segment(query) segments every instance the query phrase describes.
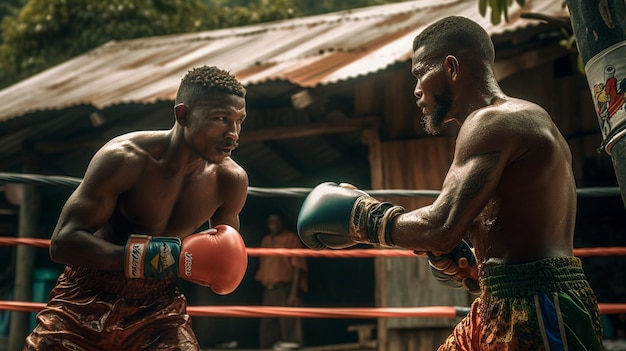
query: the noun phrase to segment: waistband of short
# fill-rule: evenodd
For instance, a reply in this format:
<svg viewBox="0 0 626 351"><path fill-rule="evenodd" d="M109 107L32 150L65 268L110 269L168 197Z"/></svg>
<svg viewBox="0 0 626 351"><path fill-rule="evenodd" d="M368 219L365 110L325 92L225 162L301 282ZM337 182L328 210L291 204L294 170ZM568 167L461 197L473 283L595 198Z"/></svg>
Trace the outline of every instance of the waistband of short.
<svg viewBox="0 0 626 351"><path fill-rule="evenodd" d="M482 268L481 274L483 291L496 297L513 297L530 296L540 294L590 288L583 270L581 260L576 257L562 257L545 259L523 264L501 265L488 265Z"/></svg>
<svg viewBox="0 0 626 351"><path fill-rule="evenodd" d="M176 278L145 278L143 279L127 278L122 271L107 271L97 270L81 267L67 266L60 279L72 284L76 284L83 289L96 289L103 293L131 299L144 299L157 298L177 291L176 282Z"/></svg>

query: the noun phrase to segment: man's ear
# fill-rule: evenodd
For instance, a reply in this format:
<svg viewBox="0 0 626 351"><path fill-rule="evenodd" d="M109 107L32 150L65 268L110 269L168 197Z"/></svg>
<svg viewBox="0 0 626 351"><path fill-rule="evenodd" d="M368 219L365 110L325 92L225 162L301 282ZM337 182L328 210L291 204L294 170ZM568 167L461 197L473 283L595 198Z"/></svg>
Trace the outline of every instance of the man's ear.
<svg viewBox="0 0 626 351"><path fill-rule="evenodd" d="M451 55L447 55L444 61L444 66L450 80L455 81L458 79L459 71L459 64L458 60L455 56Z"/></svg>
<svg viewBox="0 0 626 351"><path fill-rule="evenodd" d="M187 106L183 103L180 103L174 106L174 108L175 116L176 120L180 125L185 126L186 126L187 122L187 118L188 110Z"/></svg>

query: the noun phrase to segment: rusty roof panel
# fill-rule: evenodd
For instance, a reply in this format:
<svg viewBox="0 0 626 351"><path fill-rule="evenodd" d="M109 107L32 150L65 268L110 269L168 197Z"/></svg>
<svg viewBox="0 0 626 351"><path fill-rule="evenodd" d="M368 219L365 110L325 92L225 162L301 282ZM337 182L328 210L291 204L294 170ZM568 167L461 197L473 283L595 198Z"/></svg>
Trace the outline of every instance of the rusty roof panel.
<svg viewBox="0 0 626 351"><path fill-rule="evenodd" d="M232 72L247 86L275 80L283 80L305 87L330 84L379 71L395 63L410 59L412 38L431 22L449 15L462 15L476 20L492 35L505 34L526 26L537 25L538 21L520 19L520 12L535 12L555 16L568 16L560 0L529 0L522 10L515 4L511 9L511 22L493 26L489 19L479 15L476 0L416 0L348 11L228 29L145 38L108 43L85 54L56 66L0 91L0 121L10 119L32 111L58 109L79 105L91 105L100 109L123 102L150 103L161 100L173 100L181 77L194 66L214 65Z"/></svg>

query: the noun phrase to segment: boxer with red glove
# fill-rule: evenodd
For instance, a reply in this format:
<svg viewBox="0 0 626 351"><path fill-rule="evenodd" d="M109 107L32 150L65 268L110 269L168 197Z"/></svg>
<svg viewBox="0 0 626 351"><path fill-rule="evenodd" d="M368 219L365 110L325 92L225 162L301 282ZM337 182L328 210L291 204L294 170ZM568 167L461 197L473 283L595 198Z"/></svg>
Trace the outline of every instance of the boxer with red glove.
<svg viewBox="0 0 626 351"><path fill-rule="evenodd" d="M128 278L152 278L179 277L200 285L210 287L212 291L221 295L228 294L235 290L242 280L247 267L248 258L244 242L238 231L227 225L217 225L214 229L190 235L182 240L175 237L155 237L143 235L131 235L128 240L125 252L125 273Z"/></svg>

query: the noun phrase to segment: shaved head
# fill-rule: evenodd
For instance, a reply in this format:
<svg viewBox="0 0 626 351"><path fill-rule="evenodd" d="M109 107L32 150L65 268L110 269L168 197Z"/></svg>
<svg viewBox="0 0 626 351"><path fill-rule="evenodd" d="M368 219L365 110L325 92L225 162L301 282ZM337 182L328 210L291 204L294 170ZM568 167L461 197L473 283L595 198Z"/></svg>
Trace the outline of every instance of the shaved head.
<svg viewBox="0 0 626 351"><path fill-rule="evenodd" d="M441 19L430 25L419 34L415 38L413 42L413 51L422 51L419 53L420 59L429 61L443 59L448 55L452 55L461 59L472 59L491 64L495 58L495 51L489 34L477 23L467 18L458 16L452 16Z"/></svg>

